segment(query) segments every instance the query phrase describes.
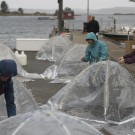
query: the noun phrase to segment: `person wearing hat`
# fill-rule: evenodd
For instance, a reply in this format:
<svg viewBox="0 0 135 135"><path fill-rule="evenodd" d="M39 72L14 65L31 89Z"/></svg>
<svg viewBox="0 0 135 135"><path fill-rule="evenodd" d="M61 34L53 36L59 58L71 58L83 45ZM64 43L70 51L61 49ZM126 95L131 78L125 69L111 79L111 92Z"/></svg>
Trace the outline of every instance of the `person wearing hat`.
<svg viewBox="0 0 135 135"><path fill-rule="evenodd" d="M89 32L91 33L86 34L86 38L85 38L88 44L85 52L85 56L81 58L81 61L88 62L88 60L90 64L100 61L105 61L107 58L107 47L105 43L99 40L98 41L96 36L93 32Z"/></svg>
<svg viewBox="0 0 135 135"><path fill-rule="evenodd" d="M6 103L6 105L7 113L8 117L15 116L16 114L16 106L14 102L14 90L13 86L12 77L16 76L17 74L17 66L14 60L8 59L4 59L0 61L0 95L4 94L5 99Z"/></svg>

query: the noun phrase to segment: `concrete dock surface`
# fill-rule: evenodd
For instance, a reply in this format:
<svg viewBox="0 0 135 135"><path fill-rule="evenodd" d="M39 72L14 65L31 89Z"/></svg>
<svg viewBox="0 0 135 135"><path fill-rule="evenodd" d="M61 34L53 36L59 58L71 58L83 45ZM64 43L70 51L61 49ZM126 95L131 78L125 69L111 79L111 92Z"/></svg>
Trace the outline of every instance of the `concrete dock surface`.
<svg viewBox="0 0 135 135"><path fill-rule="evenodd" d="M42 105L46 103L50 97L52 97L56 92L62 88L65 84L56 84L48 83L52 80L42 79L36 79L33 81L25 82L26 87L31 90L32 93L36 101L39 105ZM30 51L26 52L28 60L27 59L28 63L27 65L23 67L27 72L31 73L35 73L42 74L45 70L46 69L53 64L52 62L41 60L37 60L36 57L37 52L28 52Z"/></svg>
<svg viewBox="0 0 135 135"><path fill-rule="evenodd" d="M34 81L26 82L25 84L28 89L31 89L32 93L35 98L38 104L39 103L41 105L45 104L48 100L51 97L64 86L67 84L63 84L59 83L60 84L48 83L52 80L36 79ZM26 52L28 60L28 64L23 68L28 72L34 73L38 73L40 74L44 72L46 68L53 64L52 62L40 60L37 60L36 57L37 52ZM109 59L117 62L119 57L124 55L125 53L125 48L118 43L116 42L111 41L103 37L102 37L98 40L101 40L106 43L108 47L108 51ZM77 44L86 44L85 37L86 33L82 33L82 31L72 30L71 33L73 36L73 42ZM135 64L123 64L123 65L128 71L132 73L132 74L135 79Z"/></svg>

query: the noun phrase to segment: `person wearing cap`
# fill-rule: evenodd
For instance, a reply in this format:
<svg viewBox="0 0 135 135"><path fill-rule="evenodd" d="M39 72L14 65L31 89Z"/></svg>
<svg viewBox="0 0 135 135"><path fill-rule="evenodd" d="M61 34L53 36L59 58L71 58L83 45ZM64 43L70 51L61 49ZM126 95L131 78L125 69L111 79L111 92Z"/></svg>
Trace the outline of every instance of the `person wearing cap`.
<svg viewBox="0 0 135 135"><path fill-rule="evenodd" d="M0 95L4 94L5 99L6 103L6 105L7 113L8 117L15 116L16 114L16 106L14 102L14 90L13 86L12 77L16 76L17 74L17 66L14 60L8 59L4 59L0 61Z"/></svg>
<svg viewBox="0 0 135 135"><path fill-rule="evenodd" d="M98 41L96 36L93 32L89 32L91 33L86 34L86 39L85 37L87 44L88 44L85 52L85 56L81 58L81 61L88 62L88 60L90 64L100 61L105 61L107 58L107 47L105 43L99 40Z"/></svg>

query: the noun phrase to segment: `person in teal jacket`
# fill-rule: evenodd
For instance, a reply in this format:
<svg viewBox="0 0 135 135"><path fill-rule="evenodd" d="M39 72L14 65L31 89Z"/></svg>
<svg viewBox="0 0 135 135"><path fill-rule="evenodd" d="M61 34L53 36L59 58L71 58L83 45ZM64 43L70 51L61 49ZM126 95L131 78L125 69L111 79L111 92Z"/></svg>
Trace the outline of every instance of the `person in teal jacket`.
<svg viewBox="0 0 135 135"><path fill-rule="evenodd" d="M97 40L97 39L96 35L92 32L91 32L87 34L86 33L86 38L85 38L88 44L85 52L85 56L81 58L81 61L88 62L91 64L99 61L105 61L107 58L107 47L105 43L101 41Z"/></svg>

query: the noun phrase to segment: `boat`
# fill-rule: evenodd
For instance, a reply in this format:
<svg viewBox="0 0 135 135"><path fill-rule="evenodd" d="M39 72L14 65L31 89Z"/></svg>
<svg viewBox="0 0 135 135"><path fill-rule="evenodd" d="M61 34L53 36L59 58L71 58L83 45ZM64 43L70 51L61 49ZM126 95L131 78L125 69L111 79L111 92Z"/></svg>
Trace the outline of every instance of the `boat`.
<svg viewBox="0 0 135 135"><path fill-rule="evenodd" d="M124 26L120 28L121 29L116 28L116 19L115 18L111 18L113 19L113 24L114 26L109 29L103 30L98 33L101 34L106 37L117 41L122 41L129 40L133 39L133 33L135 29L135 28L130 29L128 26Z"/></svg>
<svg viewBox="0 0 135 135"><path fill-rule="evenodd" d="M55 20L57 18L51 17L38 17L38 20Z"/></svg>
<svg viewBox="0 0 135 135"><path fill-rule="evenodd" d="M106 37L117 41L129 40L133 39L133 33L132 32L124 31L126 32L120 31L100 31L99 34L101 34Z"/></svg>

